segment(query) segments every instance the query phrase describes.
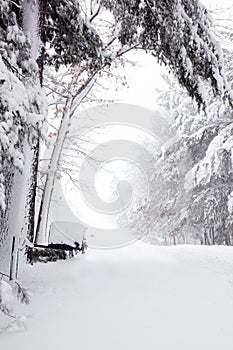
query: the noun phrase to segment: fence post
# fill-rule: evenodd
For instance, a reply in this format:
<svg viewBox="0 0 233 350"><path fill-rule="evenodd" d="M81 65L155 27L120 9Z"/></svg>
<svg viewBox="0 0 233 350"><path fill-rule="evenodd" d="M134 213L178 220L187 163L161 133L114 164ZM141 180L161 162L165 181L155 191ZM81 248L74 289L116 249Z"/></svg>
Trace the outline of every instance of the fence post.
<svg viewBox="0 0 233 350"><path fill-rule="evenodd" d="M12 243L11 255L10 266L10 280L13 280L15 276L15 236L13 236Z"/></svg>

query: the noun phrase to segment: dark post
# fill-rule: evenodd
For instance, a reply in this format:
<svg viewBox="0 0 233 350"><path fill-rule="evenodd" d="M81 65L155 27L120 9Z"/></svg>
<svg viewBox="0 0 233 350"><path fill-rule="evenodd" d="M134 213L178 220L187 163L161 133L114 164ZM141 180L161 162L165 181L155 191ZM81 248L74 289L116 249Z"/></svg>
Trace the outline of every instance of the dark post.
<svg viewBox="0 0 233 350"><path fill-rule="evenodd" d="M10 280L13 280L14 268L14 259L15 243L15 236L13 236L12 245L11 255L10 268Z"/></svg>

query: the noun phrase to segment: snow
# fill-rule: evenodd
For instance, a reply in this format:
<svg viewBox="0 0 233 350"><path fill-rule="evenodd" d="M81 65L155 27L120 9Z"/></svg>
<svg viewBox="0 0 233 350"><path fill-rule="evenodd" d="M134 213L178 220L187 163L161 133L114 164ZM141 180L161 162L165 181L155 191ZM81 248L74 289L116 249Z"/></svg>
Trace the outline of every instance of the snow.
<svg viewBox="0 0 233 350"><path fill-rule="evenodd" d="M3 280L0 280L0 310L9 314L13 313L12 312L13 305L14 301L14 297L12 288L11 288L10 284Z"/></svg>
<svg viewBox="0 0 233 350"><path fill-rule="evenodd" d="M203 183L207 183L210 179L213 174L219 174L221 167L221 152L225 150L229 152L232 150L233 144L233 136L231 135L232 131L232 124L229 124L219 132L219 133L211 142L208 148L205 156L191 171L195 173L196 180L196 185Z"/></svg>
<svg viewBox="0 0 233 350"><path fill-rule="evenodd" d="M233 211L233 192L231 192L228 197L228 209L229 213L232 213Z"/></svg>
<svg viewBox="0 0 233 350"><path fill-rule="evenodd" d="M24 1L23 3L23 7L24 31L28 34L26 35L30 38L31 46L31 57L35 60L37 59L39 54L40 50L39 51L40 42L38 34L38 19L39 5L37 0L33 1Z"/></svg>
<svg viewBox="0 0 233 350"><path fill-rule="evenodd" d="M120 249L108 250L88 250L87 254L65 262L39 264L32 267L28 265L20 273L20 280L34 293L31 304L19 311L27 318L27 331L0 335L1 349L10 350L16 347L19 350L31 347L35 350L43 348L53 350L76 348L84 350L126 349L197 350L231 350L233 341L232 331L233 313L233 256L231 247L215 246L210 247L193 246L160 247L147 245L141 242L136 243Z"/></svg>

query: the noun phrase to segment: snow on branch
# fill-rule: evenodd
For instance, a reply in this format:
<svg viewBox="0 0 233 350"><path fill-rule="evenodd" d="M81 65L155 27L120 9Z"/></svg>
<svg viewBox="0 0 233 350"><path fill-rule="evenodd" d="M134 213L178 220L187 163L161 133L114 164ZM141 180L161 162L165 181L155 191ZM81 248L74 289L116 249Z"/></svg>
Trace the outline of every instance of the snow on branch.
<svg viewBox="0 0 233 350"><path fill-rule="evenodd" d="M10 281L10 276L4 273L0 272L0 309L4 315L13 319L13 322L11 322L4 328L0 329L0 333L10 332L15 331L22 331L26 328L25 324L26 318L25 316L21 316L15 315L13 311L16 300L24 304L28 304L30 301L30 297L28 292L25 288L21 286L19 282L15 281Z"/></svg>

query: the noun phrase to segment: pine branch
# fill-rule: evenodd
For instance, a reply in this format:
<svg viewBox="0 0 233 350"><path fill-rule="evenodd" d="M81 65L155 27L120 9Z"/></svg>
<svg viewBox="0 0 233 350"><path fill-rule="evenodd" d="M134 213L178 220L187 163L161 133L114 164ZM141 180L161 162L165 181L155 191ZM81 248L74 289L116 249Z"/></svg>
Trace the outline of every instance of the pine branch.
<svg viewBox="0 0 233 350"><path fill-rule="evenodd" d="M27 304L29 304L30 300L30 296L26 288L22 287L19 282L18 282L14 280L12 281L15 285L14 291L18 300L22 303ZM3 277L7 277L9 280L10 282L10 276L8 274L0 272L0 275Z"/></svg>

